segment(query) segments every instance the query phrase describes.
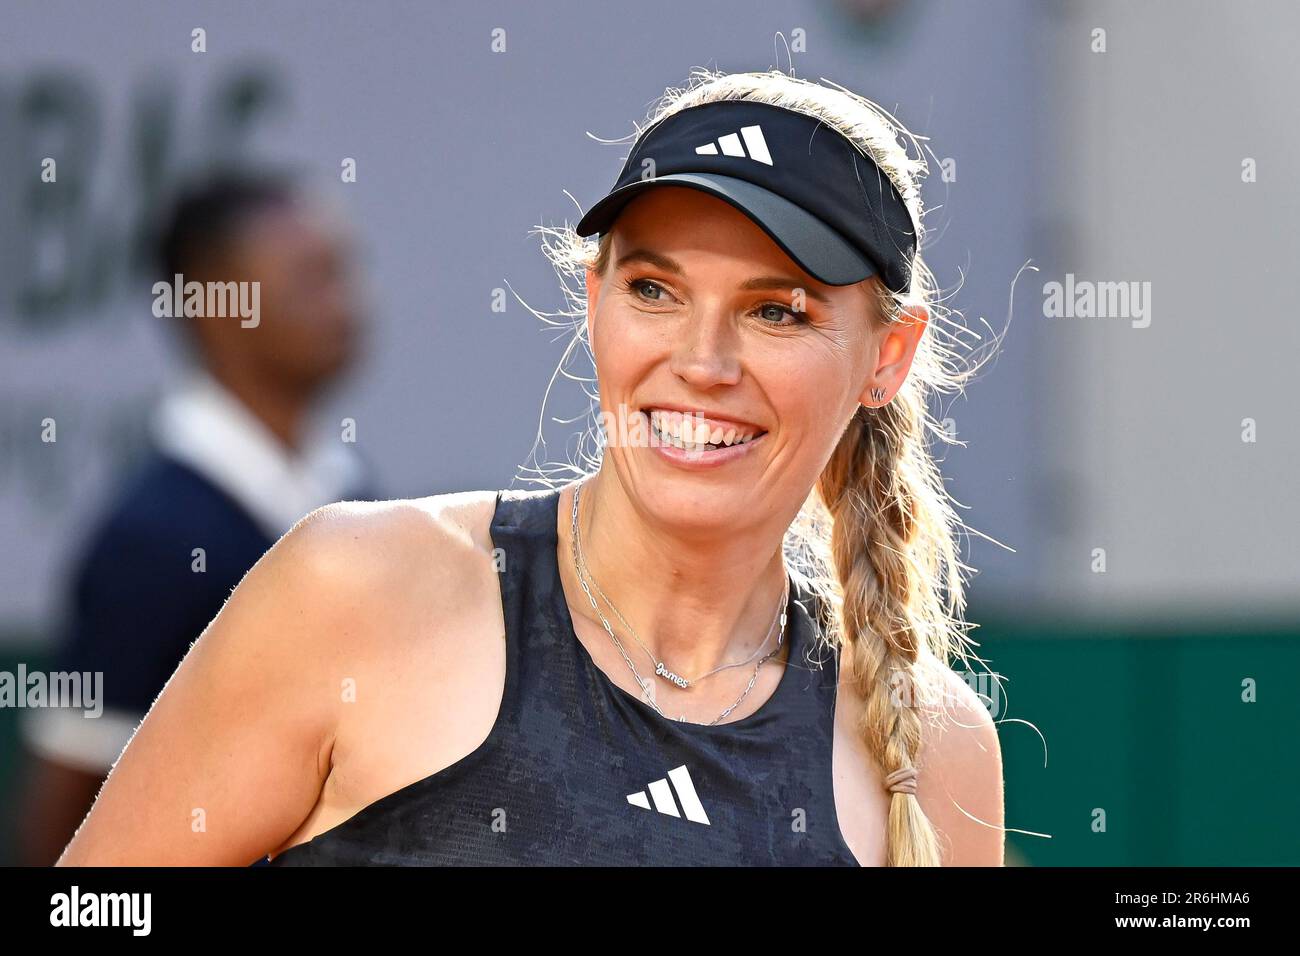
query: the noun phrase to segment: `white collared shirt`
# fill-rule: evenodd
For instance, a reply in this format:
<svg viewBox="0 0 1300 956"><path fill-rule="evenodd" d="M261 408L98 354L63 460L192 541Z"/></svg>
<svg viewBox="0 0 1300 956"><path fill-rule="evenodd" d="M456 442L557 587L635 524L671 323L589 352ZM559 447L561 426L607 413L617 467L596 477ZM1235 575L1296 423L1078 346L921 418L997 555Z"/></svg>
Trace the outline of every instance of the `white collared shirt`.
<svg viewBox="0 0 1300 956"><path fill-rule="evenodd" d="M299 453L294 454L239 400L207 373L194 372L161 401L150 427L154 441L159 451L193 468L242 506L272 539L277 539L311 510L340 499L361 476L358 458L337 434L314 433Z"/></svg>

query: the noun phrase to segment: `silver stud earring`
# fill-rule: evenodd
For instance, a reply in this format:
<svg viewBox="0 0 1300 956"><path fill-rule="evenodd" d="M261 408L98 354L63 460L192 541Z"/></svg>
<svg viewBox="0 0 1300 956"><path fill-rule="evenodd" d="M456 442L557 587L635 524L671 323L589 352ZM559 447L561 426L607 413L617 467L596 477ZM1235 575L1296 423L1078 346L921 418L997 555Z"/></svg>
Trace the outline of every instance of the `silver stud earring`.
<svg viewBox="0 0 1300 956"><path fill-rule="evenodd" d="M876 402L883 402L886 391L884 387L872 387L871 394L872 400Z"/></svg>

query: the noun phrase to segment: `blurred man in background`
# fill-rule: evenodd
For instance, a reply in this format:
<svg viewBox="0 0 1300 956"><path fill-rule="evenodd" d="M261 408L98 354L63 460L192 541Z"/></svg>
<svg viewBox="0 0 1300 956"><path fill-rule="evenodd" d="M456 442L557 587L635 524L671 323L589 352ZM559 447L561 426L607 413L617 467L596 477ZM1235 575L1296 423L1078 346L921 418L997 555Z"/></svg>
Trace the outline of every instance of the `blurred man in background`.
<svg viewBox="0 0 1300 956"><path fill-rule="evenodd" d="M374 497L364 469L338 426L317 436L311 430L311 410L354 361L361 318L343 230L321 205L311 203L286 177L223 173L184 190L165 218L159 234L157 266L162 281L258 283L256 320L212 314L157 319L176 326L191 364L181 384L164 397L151 424L151 451L140 469L112 502L80 553L73 580L70 627L53 668L59 671L103 672L103 714L90 720L75 710L52 708L29 711L22 735L31 754L18 836L22 863L52 865L79 825L105 777L162 687L240 579L280 535L314 507L336 500Z"/></svg>

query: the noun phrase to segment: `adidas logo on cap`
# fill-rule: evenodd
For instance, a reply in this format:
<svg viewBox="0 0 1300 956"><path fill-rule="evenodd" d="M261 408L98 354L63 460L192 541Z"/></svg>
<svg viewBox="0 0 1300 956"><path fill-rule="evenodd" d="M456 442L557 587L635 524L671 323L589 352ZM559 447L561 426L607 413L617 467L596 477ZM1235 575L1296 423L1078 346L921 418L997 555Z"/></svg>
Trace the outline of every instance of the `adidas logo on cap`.
<svg viewBox="0 0 1300 956"><path fill-rule="evenodd" d="M653 800L655 810L662 814L678 817L683 816L674 800L673 791L674 787L686 819L709 826L709 820L700 801L686 767L682 765L669 771L666 779L656 780L648 785L649 797L642 791L628 795L627 800L631 805L651 810L650 800ZM669 779L673 784L669 787Z"/></svg>
<svg viewBox="0 0 1300 956"><path fill-rule="evenodd" d="M695 153L703 155L722 155L752 159L770 166L774 165L760 126L753 125L740 128L739 134L731 133L718 138L718 140L696 147ZM743 148L741 141L742 136L744 143Z"/></svg>

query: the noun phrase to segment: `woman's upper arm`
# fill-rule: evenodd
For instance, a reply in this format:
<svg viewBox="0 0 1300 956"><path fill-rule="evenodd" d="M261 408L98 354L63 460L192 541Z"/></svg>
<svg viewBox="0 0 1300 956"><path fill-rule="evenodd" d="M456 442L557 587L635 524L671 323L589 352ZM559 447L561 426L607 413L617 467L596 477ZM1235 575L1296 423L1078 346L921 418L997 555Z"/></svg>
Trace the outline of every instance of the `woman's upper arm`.
<svg viewBox="0 0 1300 956"><path fill-rule="evenodd" d="M329 675L328 663L348 642L365 641L365 596L371 585L363 548L358 547L361 504L319 508L278 541L247 574L172 675L111 772L87 818L60 858L59 865L248 865L273 850L294 831L315 804L330 768L330 754L341 698Z"/></svg>
<svg viewBox="0 0 1300 956"><path fill-rule="evenodd" d="M1000 743L992 716L976 692L959 675L944 666L945 696L942 716L932 721L928 713L923 719L923 745L916 793L926 815L938 830L944 866L1004 866L1004 796Z"/></svg>

